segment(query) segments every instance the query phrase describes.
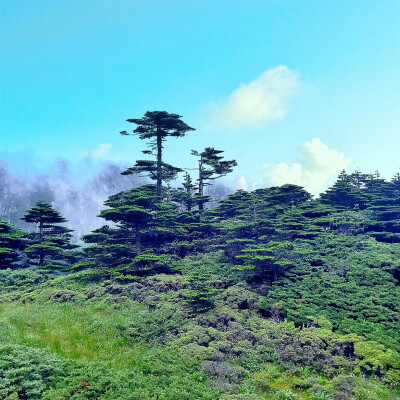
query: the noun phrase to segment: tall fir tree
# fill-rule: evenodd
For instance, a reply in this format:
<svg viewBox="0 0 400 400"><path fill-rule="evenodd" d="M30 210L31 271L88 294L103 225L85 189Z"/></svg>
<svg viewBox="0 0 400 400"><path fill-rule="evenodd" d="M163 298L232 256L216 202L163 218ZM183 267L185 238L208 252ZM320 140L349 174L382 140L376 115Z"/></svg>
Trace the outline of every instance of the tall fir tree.
<svg viewBox="0 0 400 400"><path fill-rule="evenodd" d="M204 203L207 201L208 197L204 196L204 187L210 185L212 181L222 177L233 171L233 169L237 164L236 160L223 160L224 156L220 155L225 151L221 150L217 150L211 147L207 147L201 152L192 149L191 154L198 157L198 198L197 200L200 210L204 210Z"/></svg>
<svg viewBox="0 0 400 400"><path fill-rule="evenodd" d="M149 160L138 160L134 166L126 170L123 174L146 173L152 179L156 181L157 187L157 195L162 197L162 187L163 183L175 178L178 172L182 171L181 169L168 164L163 161L163 155L164 141L171 136L176 138L185 136L187 132L196 130L181 120L182 116L164 111L149 111L140 119L127 119L128 122L138 125L130 134L128 131L121 131L121 135L126 135L139 136L140 139L150 139L148 145L150 150L143 151L144 154L153 155L156 159L155 161Z"/></svg>

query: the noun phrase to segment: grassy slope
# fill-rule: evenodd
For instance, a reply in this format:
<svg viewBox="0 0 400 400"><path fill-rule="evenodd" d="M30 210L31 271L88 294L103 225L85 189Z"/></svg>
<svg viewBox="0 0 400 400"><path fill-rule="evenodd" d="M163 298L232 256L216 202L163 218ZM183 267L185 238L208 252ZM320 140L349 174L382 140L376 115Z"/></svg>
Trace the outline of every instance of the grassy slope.
<svg viewBox="0 0 400 400"><path fill-rule="evenodd" d="M281 323L261 317L257 304L259 299L245 284L240 283L217 293L215 299L216 308L196 316L186 300L188 289L184 275L151 277L131 282L92 281L79 274L63 277L32 285L32 279L18 278L19 289L8 282L8 288L3 288L0 310L0 340L2 354L0 390L3 399L140 399L255 399L290 398L290 390L301 399L317 399L315 392L323 392L337 399L396 399L400 398L395 385L385 385L374 378L365 379L355 372L361 361L335 356L329 348L353 339L338 335L323 327L296 328L292 323ZM197 265L189 260L183 267L186 273ZM296 342L303 346L299 354L290 354L296 351Z"/></svg>

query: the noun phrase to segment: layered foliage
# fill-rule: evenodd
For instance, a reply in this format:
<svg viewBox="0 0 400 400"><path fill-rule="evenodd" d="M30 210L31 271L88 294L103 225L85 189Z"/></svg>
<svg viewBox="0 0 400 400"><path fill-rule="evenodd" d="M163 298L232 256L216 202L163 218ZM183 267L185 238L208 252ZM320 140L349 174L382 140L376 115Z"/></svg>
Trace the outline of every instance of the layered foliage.
<svg viewBox="0 0 400 400"><path fill-rule="evenodd" d="M58 224L68 222L65 218L49 204L43 201L39 201L35 206L28 210L22 219L29 223L33 223L37 225L37 233L32 233L27 235L27 246L24 250L30 260L40 266L44 266L47 263L65 264L64 261L67 256L66 251L79 247L71 243L71 230L66 227Z"/></svg>
<svg viewBox="0 0 400 400"><path fill-rule="evenodd" d="M17 262L21 260L21 250L25 247L23 241L24 233L15 227L0 218L0 269L12 268L17 267L22 265Z"/></svg>
<svg viewBox="0 0 400 400"><path fill-rule="evenodd" d="M164 111L148 111L141 119L127 119L128 122L138 125L130 134L128 131L121 131L120 133L125 136L130 135L137 136L141 139L149 139L148 145L150 150L143 151L144 154L153 155L156 160L138 160L134 166L122 173L126 175L144 173L157 183L157 195L161 196L163 182L167 182L174 179L182 169L171 165L163 161L163 156L162 154L165 140L170 137L178 138L185 136L186 132L196 130L181 120L182 116Z"/></svg>

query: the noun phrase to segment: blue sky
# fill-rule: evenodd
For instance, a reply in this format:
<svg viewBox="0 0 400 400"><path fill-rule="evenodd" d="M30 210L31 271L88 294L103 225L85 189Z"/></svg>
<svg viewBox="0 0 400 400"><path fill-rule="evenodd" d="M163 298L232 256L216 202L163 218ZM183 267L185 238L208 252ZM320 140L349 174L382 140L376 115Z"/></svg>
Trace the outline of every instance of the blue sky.
<svg viewBox="0 0 400 400"><path fill-rule="evenodd" d="M358 167L367 173L379 169L388 179L400 169L400 1L222 1L70 1L2 1L1 5L1 60L0 158L8 162L15 171L27 168L31 171L51 169L56 159L66 159L76 168L85 168L84 160L90 159L93 164L111 161L131 166L146 146L136 138L119 136L117 132L133 127L124 120L141 116L148 110L165 110L183 115L185 122L198 129L183 139L169 141L166 145L166 161L181 167L196 166L189 149L210 146L225 150L227 158L236 158L239 164L229 180L239 187L259 187L290 182L303 185L316 194L333 180L341 169L353 170Z"/></svg>

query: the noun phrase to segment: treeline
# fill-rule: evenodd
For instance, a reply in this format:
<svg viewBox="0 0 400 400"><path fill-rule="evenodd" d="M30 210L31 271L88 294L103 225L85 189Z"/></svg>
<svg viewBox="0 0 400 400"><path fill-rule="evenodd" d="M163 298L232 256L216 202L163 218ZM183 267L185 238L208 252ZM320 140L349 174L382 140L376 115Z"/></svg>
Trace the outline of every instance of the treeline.
<svg viewBox="0 0 400 400"><path fill-rule="evenodd" d="M122 131L121 135L137 135L141 139L147 139L150 150L142 151L148 155L153 156L154 160L140 160L121 174L144 175L155 181L156 185L146 185L110 196L99 216L110 223L84 236L83 241L90 245L80 249L71 242L71 230L59 225L68 221L49 204L41 200L20 219L37 225L37 233L25 233L2 220L0 224L1 268L17 268L35 265L63 270L91 268L102 269L108 273L145 274L160 271L171 272L172 258L223 249L232 263L242 270L251 268L257 279L277 280L292 263L287 260L286 253L293 259L296 253L292 246L282 245L297 239L313 239L325 232L334 232L342 236L364 233L382 242L400 243L400 173L396 174L390 182L382 179L379 173L365 174L357 171L349 175L343 170L335 184L316 200L303 188L291 184L248 192L241 190L221 201L217 207L204 209L211 197L204 195L204 188L217 179L230 173L237 164L235 160L224 160L223 151L208 146L202 151L191 150L198 164L196 182L186 170L181 188L172 188L169 184L183 169L165 162L163 156L164 143L168 137L180 137L195 129L182 122L181 116L163 111L146 112L142 119L127 119L138 126L132 132Z"/></svg>

